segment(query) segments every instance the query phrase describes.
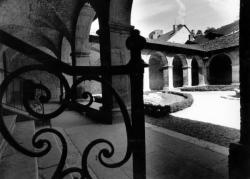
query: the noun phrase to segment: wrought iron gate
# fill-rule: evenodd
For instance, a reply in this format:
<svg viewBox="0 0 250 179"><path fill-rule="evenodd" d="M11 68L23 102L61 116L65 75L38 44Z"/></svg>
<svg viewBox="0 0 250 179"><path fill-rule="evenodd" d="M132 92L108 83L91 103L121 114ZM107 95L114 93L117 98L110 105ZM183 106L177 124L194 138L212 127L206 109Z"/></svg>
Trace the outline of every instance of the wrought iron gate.
<svg viewBox="0 0 250 179"><path fill-rule="evenodd" d="M146 42L144 38L139 35L139 31L135 30L131 32L131 36L127 40L126 44L131 53L131 60L127 65L121 66L112 66L109 72L112 76L116 74L123 75L129 75L131 83L131 117L129 114L123 101L117 93L108 82L100 76L105 69L101 67L73 67L66 64L14 37L5 32L0 30L0 42L31 57L41 63L41 64L22 67L7 76L1 85L0 90L1 109L0 124L0 130L3 136L8 142L12 146L17 150L26 155L32 157L41 157L47 154L51 149L51 143L47 140L38 139L44 133L51 133L55 135L60 139L62 146L62 151L61 158L56 170L53 175L52 179L62 178L71 173L79 173L82 178L91 178L88 170L87 163L88 156L92 148L101 143L105 143L108 147L99 151L98 158L101 164L109 168L114 168L122 166L133 154L133 175L135 179L141 179L146 178L145 169L145 135L143 97L143 74L145 65L141 57L141 51ZM16 78L33 70L44 71L54 75L59 79L64 88L65 92L64 99L62 99L60 106L57 110L47 114L37 112L31 106L31 101L36 98L41 104L48 103L51 97L50 90L44 85L30 81L25 81L23 86L22 99L23 105L30 114L39 120L49 120L61 114L68 106L72 101L72 96L78 83L87 80L92 80L99 81L109 89L116 100L121 110L126 128L127 136L127 149L124 158L116 163L106 163L103 158L110 158L114 154L115 149L112 143L105 139L98 139L91 142L85 149L82 156L82 168L73 167L64 169L67 155L67 144L65 139L61 133L52 128L45 128L40 130L35 133L32 139L32 143L35 148L40 150L36 151L32 151L20 145L9 132L3 120L3 102L4 94L9 84ZM80 76L71 88L62 73L73 76ZM83 110L88 108L94 100L90 92L84 95L90 99L88 103L81 106ZM34 90L39 90L43 91L40 95L35 97Z"/></svg>

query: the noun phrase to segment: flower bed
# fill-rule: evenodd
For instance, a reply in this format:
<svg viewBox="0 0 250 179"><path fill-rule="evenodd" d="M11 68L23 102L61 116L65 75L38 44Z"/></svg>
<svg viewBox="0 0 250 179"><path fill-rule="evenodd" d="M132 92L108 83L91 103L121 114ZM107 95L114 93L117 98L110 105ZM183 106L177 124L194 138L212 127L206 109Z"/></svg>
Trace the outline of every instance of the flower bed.
<svg viewBox="0 0 250 179"><path fill-rule="evenodd" d="M176 112L184 109L191 106L193 102L193 98L191 94L187 94L178 92L172 92L174 91L166 93L169 95L180 97L182 98L176 99L176 97L173 99L164 104L161 103L159 99L160 98L154 98L156 99L148 100L145 96L144 99L144 105L145 113L150 116L157 117L159 117L167 115L170 113ZM165 93L158 93L159 96L164 96ZM165 99L168 100L168 98Z"/></svg>

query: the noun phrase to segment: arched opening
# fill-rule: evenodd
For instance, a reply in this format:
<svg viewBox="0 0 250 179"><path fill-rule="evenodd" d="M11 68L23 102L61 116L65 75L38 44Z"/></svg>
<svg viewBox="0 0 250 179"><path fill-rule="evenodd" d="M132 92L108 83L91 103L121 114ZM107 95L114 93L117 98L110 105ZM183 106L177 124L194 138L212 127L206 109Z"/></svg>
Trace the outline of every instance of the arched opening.
<svg viewBox="0 0 250 179"><path fill-rule="evenodd" d="M229 57L225 55L218 55L211 59L211 61L209 67L209 84L214 85L224 85L231 84L232 82L232 70L231 61Z"/></svg>
<svg viewBox="0 0 250 179"><path fill-rule="evenodd" d="M193 59L191 64L192 68L192 86L195 86L199 84L199 67L196 59Z"/></svg>
<svg viewBox="0 0 250 179"><path fill-rule="evenodd" d="M149 82L150 90L162 90L164 86L163 71L162 69L163 65L162 59L160 57L156 55L152 55L150 58L149 63Z"/></svg>
<svg viewBox="0 0 250 179"><path fill-rule="evenodd" d="M183 67L182 62L180 58L181 57L175 57L173 61L173 86L176 87L182 87L183 85Z"/></svg>

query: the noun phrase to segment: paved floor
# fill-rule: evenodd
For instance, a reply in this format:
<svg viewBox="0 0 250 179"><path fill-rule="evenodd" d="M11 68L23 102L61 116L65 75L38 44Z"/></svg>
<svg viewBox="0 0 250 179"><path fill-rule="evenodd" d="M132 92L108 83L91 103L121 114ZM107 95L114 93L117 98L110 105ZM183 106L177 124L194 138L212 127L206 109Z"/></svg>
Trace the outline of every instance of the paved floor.
<svg viewBox="0 0 250 179"><path fill-rule="evenodd" d="M228 178L228 171L227 167L228 163L228 149L224 148L225 152L219 152L206 146L206 142L202 141L191 142L187 140L188 136L181 139L175 135L170 135L166 132L155 130L154 127L146 127L146 169L147 179L166 179L170 178L177 179L213 179ZM123 123L118 123L111 125L94 124L89 120L79 116L77 113L66 112L66 115L62 115L53 121L52 125L56 127L64 127L63 131L70 141L70 156L71 164L81 166L81 155L88 144L92 141L99 138L107 139L113 143L115 150L114 155L109 159L104 160L111 163L120 161L124 156L126 148L126 131ZM194 102L193 106L182 111L172 114L181 117L224 125L230 127L238 128L239 118L239 101L220 98L224 95L231 95L231 92L215 92L201 93L197 92L192 94L194 98ZM97 159L97 155L100 150L109 146L103 144L98 144L90 153L88 160L88 164L92 174L97 178L120 179L127 179L132 178L132 158L126 164L119 168L112 169L102 166ZM74 122L71 121L74 117ZM203 143L203 145L198 144Z"/></svg>
<svg viewBox="0 0 250 179"><path fill-rule="evenodd" d="M146 130L146 169L147 179L166 179L170 178L183 179L213 179L228 178L227 173L227 153L216 152L212 151L205 145L202 147L187 140L174 137L178 135L170 135L155 129L147 125ZM95 124L84 118L78 118L76 112L71 115L67 112L67 115L62 115L59 120L58 118L52 123L54 127L64 127L63 131L70 141L70 149L71 153L69 158L71 164L80 166L81 162L81 155L88 144L92 141L99 138L107 139L112 142L115 148L115 153L112 158L104 161L112 163L116 162L122 159L124 156L126 148L126 133L124 123L118 123L110 125ZM97 155L100 150L104 148L108 148L108 146L104 144L99 144L91 150L88 160L88 164L92 174L97 178L108 179L127 179L132 178L132 158L120 168L110 169L101 165L97 159ZM76 116L75 125L70 120ZM197 140L199 144L201 141Z"/></svg>
<svg viewBox="0 0 250 179"><path fill-rule="evenodd" d="M237 129L240 129L240 100L236 100L224 98L225 97L229 97L234 95L236 93L233 91L215 91L211 92L188 92L193 95L194 101L194 102L191 107L185 109L181 111L174 113L170 114L176 117L178 117L199 121L206 122L214 124L220 125Z"/></svg>
<svg viewBox="0 0 250 179"><path fill-rule="evenodd" d="M227 178L227 155L212 151L205 148L171 136L155 130L151 127L146 127L146 156L147 166L146 164L147 172L147 179L169 179L167 178L186 179L213 179ZM64 130L67 135L70 139L72 143L76 148L76 150L82 153L88 144L95 139L101 138L106 139L112 142L115 148L115 153L112 158L104 161L112 163L119 161L124 157L126 146L126 134L124 126L121 122L117 124L111 125L92 124L70 128ZM132 158L126 164L119 168L111 169L103 167L97 159L98 150L99 151L104 148L108 148L108 146L104 144L98 144L91 152L89 156L89 166L97 178L110 179L127 179L132 178ZM74 163L80 163L79 158L74 154L72 159Z"/></svg>

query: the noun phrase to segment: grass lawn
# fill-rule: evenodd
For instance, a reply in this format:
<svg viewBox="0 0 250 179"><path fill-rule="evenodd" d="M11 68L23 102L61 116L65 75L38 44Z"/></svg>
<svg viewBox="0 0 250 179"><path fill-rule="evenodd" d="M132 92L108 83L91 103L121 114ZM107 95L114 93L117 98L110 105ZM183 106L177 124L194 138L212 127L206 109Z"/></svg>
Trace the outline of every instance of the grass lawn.
<svg viewBox="0 0 250 179"><path fill-rule="evenodd" d="M147 123L161 127L181 133L187 135L200 139L214 143L220 145L227 147L229 147L229 144L234 141L239 140L240 136L240 131L236 129L226 127L212 124L208 123L190 120L182 118L180 118L172 116L166 116L158 118L151 117L146 115L145 119Z"/></svg>

